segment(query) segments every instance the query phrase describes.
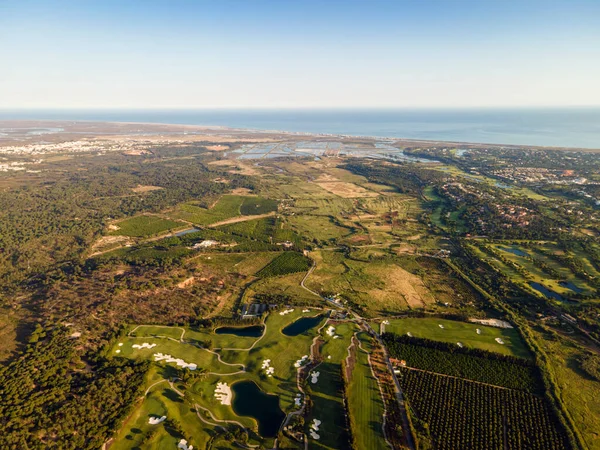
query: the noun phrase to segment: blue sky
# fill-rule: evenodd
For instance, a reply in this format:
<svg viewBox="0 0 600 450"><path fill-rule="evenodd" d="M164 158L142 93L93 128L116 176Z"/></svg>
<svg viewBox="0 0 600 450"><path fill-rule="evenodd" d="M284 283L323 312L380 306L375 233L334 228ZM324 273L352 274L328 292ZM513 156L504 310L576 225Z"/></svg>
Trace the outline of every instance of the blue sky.
<svg viewBox="0 0 600 450"><path fill-rule="evenodd" d="M600 0L500 0L280 1L58 1L0 0L0 108L96 108L324 107L463 107L600 105Z"/></svg>

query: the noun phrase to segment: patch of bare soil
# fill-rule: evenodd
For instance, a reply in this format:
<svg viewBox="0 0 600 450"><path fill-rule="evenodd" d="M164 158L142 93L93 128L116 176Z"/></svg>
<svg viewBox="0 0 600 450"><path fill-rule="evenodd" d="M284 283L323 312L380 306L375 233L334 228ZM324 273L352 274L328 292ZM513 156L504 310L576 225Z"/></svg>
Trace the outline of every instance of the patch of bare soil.
<svg viewBox="0 0 600 450"><path fill-rule="evenodd" d="M222 151L227 150L231 147L228 145L208 145L210 146L206 146L207 151L208 150L215 151Z"/></svg>
<svg viewBox="0 0 600 450"><path fill-rule="evenodd" d="M380 274L381 278L385 280L387 286L392 286L394 290L404 298L410 308L418 308L434 301L433 297L420 278L397 266L390 266L389 269Z"/></svg>
<svg viewBox="0 0 600 450"><path fill-rule="evenodd" d="M352 198L371 197L375 197L379 195L375 192L368 191L362 187L352 183L337 181L339 182L317 182L316 184L327 191L333 194L343 198Z"/></svg>
<svg viewBox="0 0 600 450"><path fill-rule="evenodd" d="M138 193L143 193L165 189L163 188L158 186L146 185L138 185L134 188L132 188L132 191Z"/></svg>

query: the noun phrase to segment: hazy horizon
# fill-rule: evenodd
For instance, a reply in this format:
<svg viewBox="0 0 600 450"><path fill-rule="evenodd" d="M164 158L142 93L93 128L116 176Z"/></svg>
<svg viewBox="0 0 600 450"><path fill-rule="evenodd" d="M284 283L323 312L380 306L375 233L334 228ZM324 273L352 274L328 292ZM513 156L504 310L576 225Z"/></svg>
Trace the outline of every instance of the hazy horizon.
<svg viewBox="0 0 600 450"><path fill-rule="evenodd" d="M600 2L589 0L565 1L483 2L474 0L384 1L277 2L273 1L171 2L91 2L23 0L0 3L0 59L11 63L0 73L0 109L297 109L511 108L582 107L600 105L600 32Z"/></svg>

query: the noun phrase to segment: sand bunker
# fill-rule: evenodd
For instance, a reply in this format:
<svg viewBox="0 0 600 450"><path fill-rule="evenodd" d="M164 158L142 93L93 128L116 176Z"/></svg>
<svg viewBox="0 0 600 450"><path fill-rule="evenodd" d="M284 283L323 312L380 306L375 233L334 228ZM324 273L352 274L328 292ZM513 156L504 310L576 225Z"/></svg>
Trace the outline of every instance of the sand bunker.
<svg viewBox="0 0 600 450"><path fill-rule="evenodd" d="M156 346L158 344L154 343L152 344L146 343L142 343L144 344L134 344L133 343L132 348L142 349L146 348L150 349Z"/></svg>
<svg viewBox="0 0 600 450"><path fill-rule="evenodd" d="M311 382L314 384L316 384L318 380L318 378L320 374L320 372L316 371L314 371L310 373L311 377Z"/></svg>
<svg viewBox="0 0 600 450"><path fill-rule="evenodd" d="M194 363L188 363L183 360L178 358L174 358L173 356L166 354L159 353L155 353L154 356L155 361L159 361L163 360L169 363L176 363L176 365L183 368L187 368L190 370L196 370L198 366Z"/></svg>
<svg viewBox="0 0 600 450"><path fill-rule="evenodd" d="M481 334L481 330L478 328L477 327L476 331L478 335Z"/></svg>
<svg viewBox="0 0 600 450"><path fill-rule="evenodd" d="M487 325L502 328L513 328L513 327L509 322L497 319L480 319L470 318L469 321L471 322L480 323L484 325Z"/></svg>
<svg viewBox="0 0 600 450"><path fill-rule="evenodd" d="M495 338L495 341L500 344L503 345L504 345L504 341L501 338L497 337L499 338Z"/></svg>
<svg viewBox="0 0 600 450"><path fill-rule="evenodd" d="M407 332L407 336L412 337L413 337L412 333L411 332Z"/></svg>
<svg viewBox="0 0 600 450"><path fill-rule="evenodd" d="M304 313L310 312L310 309L305 309L301 311Z"/></svg>
<svg viewBox="0 0 600 450"><path fill-rule="evenodd" d="M150 417L148 421L148 423L152 425L156 425L166 420L166 416L161 416L163 417Z"/></svg>
<svg viewBox="0 0 600 450"><path fill-rule="evenodd" d="M319 428L322 422L319 420L315 418L314 420L313 418L313 422L310 427L310 434L313 439L318 440L320 439L320 435L315 432L320 430L319 429Z"/></svg>
<svg viewBox="0 0 600 450"><path fill-rule="evenodd" d="M294 400L296 406L301 406L302 400L302 396L299 392Z"/></svg>
<svg viewBox="0 0 600 450"><path fill-rule="evenodd" d="M282 316L283 316L290 313L294 311L294 309L287 309L285 310L280 312L279 314Z"/></svg>
<svg viewBox="0 0 600 450"><path fill-rule="evenodd" d="M188 446L187 444L187 440L183 439L181 439L178 444L177 447L178 449L185 450L193 450L193 446L192 445Z"/></svg>
<svg viewBox="0 0 600 450"><path fill-rule="evenodd" d="M442 329L444 329L444 326L441 324L439 324L439 327Z"/></svg>
<svg viewBox="0 0 600 450"><path fill-rule="evenodd" d="M265 359L267 360L263 360L262 366L261 368L266 371L264 373L270 377L272 377L274 373L274 368L271 366L270 365L271 360L269 359Z"/></svg>
<svg viewBox="0 0 600 450"><path fill-rule="evenodd" d="M302 366L307 360L308 359L308 355L304 355L301 359L297 360L294 364L295 367L298 368Z"/></svg>
<svg viewBox="0 0 600 450"><path fill-rule="evenodd" d="M330 336L333 336L335 333L335 328L333 326L329 326L327 330L326 329L326 334Z"/></svg>
<svg viewBox="0 0 600 450"><path fill-rule="evenodd" d="M214 395L217 399L223 405L231 405L232 397L232 393L231 389L228 384L223 382L219 382L216 387Z"/></svg>
<svg viewBox="0 0 600 450"><path fill-rule="evenodd" d="M457 342L457 346L460 348L463 348L464 346L461 342Z"/></svg>

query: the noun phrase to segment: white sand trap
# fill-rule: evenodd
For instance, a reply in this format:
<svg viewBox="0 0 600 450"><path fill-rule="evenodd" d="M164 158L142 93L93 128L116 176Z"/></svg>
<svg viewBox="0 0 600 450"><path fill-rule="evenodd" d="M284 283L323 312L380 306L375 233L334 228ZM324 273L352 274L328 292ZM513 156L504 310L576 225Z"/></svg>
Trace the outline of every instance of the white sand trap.
<svg viewBox="0 0 600 450"><path fill-rule="evenodd" d="M331 355L330 355L326 358L331 359Z"/></svg>
<svg viewBox="0 0 600 450"><path fill-rule="evenodd" d="M118 345L119 347L123 346L123 343L119 343Z"/></svg>
<svg viewBox="0 0 600 450"><path fill-rule="evenodd" d="M497 337L499 338L495 338L495 341L500 344L503 345L504 345L504 341L501 338Z"/></svg>
<svg viewBox="0 0 600 450"><path fill-rule="evenodd" d="M298 368L302 366L306 361L308 359L308 355L304 355L301 359L297 360L294 364L294 367Z"/></svg>
<svg viewBox="0 0 600 450"><path fill-rule="evenodd" d="M116 350L115 353L119 353L122 351L120 350Z"/></svg>
<svg viewBox="0 0 600 450"><path fill-rule="evenodd" d="M223 405L231 405L232 393L231 389L228 384L223 382L219 382L216 387L214 395L221 403Z"/></svg>
<svg viewBox="0 0 600 450"><path fill-rule="evenodd" d="M142 344L134 344L133 343L132 348L141 349L147 348L150 349L158 345L155 343L150 344L148 343L144 343Z"/></svg>
<svg viewBox="0 0 600 450"><path fill-rule="evenodd" d="M310 309L306 309L302 310L303 313L307 313L311 311Z"/></svg>
<svg viewBox="0 0 600 450"><path fill-rule="evenodd" d="M193 446L192 445L188 446L187 444L187 440L183 439L181 439L178 444L177 447L178 449L185 450L193 450Z"/></svg>
<svg viewBox="0 0 600 450"><path fill-rule="evenodd" d="M196 370L198 366L194 363L188 363L181 359L175 358L168 354L156 353L152 356L154 356L155 361L160 361L164 360L168 363L176 363L176 365L183 368L187 368L190 370Z"/></svg>
<svg viewBox="0 0 600 450"><path fill-rule="evenodd" d="M444 326L441 324L439 324L439 327L442 329L444 329Z"/></svg>
<svg viewBox="0 0 600 450"><path fill-rule="evenodd" d="M479 336L481 334L481 330L478 328L477 327L476 331Z"/></svg>
<svg viewBox="0 0 600 450"><path fill-rule="evenodd" d="M320 372L316 371L314 371L310 373L311 377L311 382L314 384L316 384L318 380L318 378L320 374Z"/></svg>
<svg viewBox="0 0 600 450"><path fill-rule="evenodd" d="M156 425L166 420L166 416L161 416L163 417L150 417L148 421L148 423L152 425Z"/></svg>
<svg viewBox="0 0 600 450"><path fill-rule="evenodd" d="M300 407L302 402L302 396L299 392L294 400L296 406Z"/></svg>
<svg viewBox="0 0 600 450"><path fill-rule="evenodd" d="M407 332L407 336L412 337L413 337L412 333L411 332Z"/></svg>
<svg viewBox="0 0 600 450"><path fill-rule="evenodd" d="M461 342L457 342L457 346L460 348L463 348L464 347L462 343Z"/></svg>
<svg viewBox="0 0 600 450"><path fill-rule="evenodd" d="M338 339L342 337L340 335L336 335L332 337L334 338L332 339Z"/></svg>
<svg viewBox="0 0 600 450"><path fill-rule="evenodd" d="M333 326L329 326L327 330L326 329L326 334L330 336L334 336L335 332L335 328Z"/></svg>
<svg viewBox="0 0 600 450"><path fill-rule="evenodd" d="M287 309L285 310L280 312L279 314L282 316L283 316L290 313L294 311L294 309Z"/></svg>
<svg viewBox="0 0 600 450"><path fill-rule="evenodd" d="M310 433L311 437L316 440L319 440L320 439L320 435L311 430Z"/></svg>
<svg viewBox="0 0 600 450"><path fill-rule="evenodd" d="M314 418L310 428L315 431L319 431L319 428L322 422L323 421L317 420L319 419Z"/></svg>

